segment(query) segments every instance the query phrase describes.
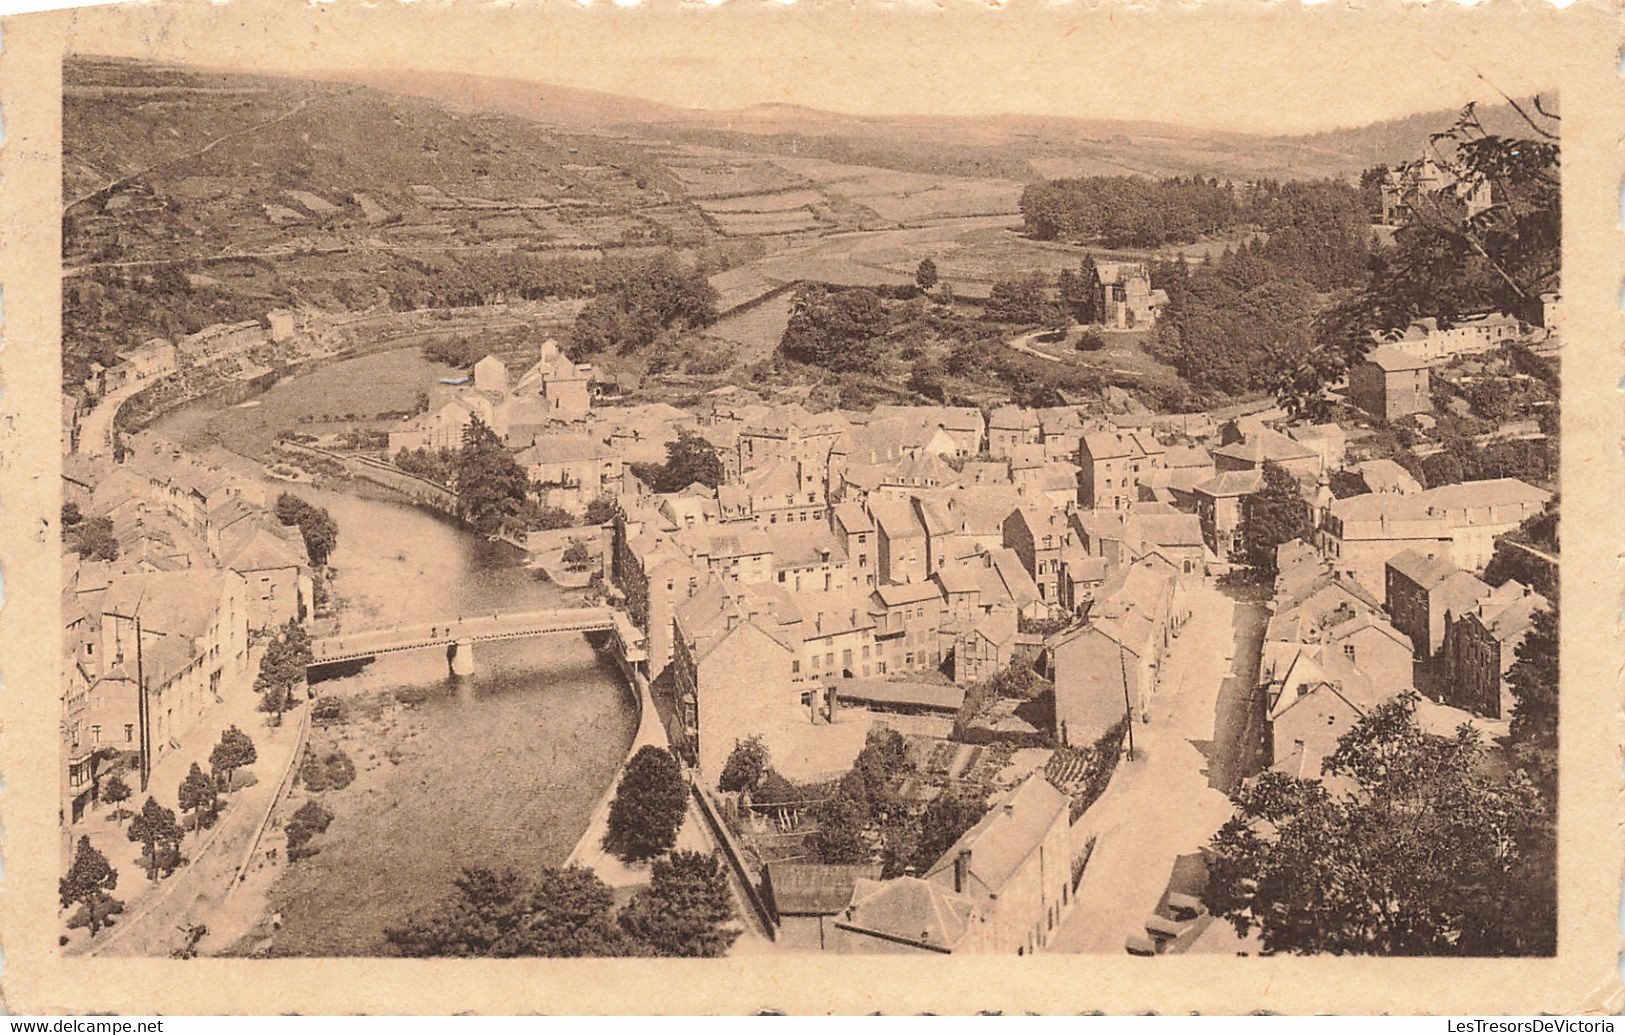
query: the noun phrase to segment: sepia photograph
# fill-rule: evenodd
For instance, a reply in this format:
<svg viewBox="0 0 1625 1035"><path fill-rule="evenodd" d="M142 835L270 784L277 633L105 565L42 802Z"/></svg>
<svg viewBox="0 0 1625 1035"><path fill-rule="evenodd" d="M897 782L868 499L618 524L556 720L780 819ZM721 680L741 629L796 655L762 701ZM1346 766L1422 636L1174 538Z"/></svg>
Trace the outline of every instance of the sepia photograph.
<svg viewBox="0 0 1625 1035"><path fill-rule="evenodd" d="M727 47L672 16L669 38L635 29L572 62L570 26L527 49L502 45L500 15L445 52L318 41L255 53L220 8L134 35L79 13L60 53L60 385L60 500L43 519L60 581L8 605L59 618L36 646L56 676L55 729L55 902L30 904L60 966L129 960L707 958L784 973L846 957L907 957L922 977L954 956L1118 961L1146 975L1193 960L1237 971L1316 956L1327 979L1360 957L1554 960L1576 901L1559 878L1560 786L1617 804L1617 772L1566 770L1566 738L1616 736L1618 672L1600 666L1576 728L1559 667L1563 586L1584 607L1618 586L1562 579L1562 503L1619 484L1612 471L1565 487L1565 378L1616 369L1618 339L1574 340L1565 285L1565 153L1575 109L1562 62L1421 39L1321 63L1260 42L1278 80L1266 88L1155 74L1133 23L1012 21L1043 41L1023 65L1017 39L935 41L906 58L912 13L836 57L850 12L819 22L819 48L739 16ZM1591 434L1617 443L1617 401Z"/></svg>

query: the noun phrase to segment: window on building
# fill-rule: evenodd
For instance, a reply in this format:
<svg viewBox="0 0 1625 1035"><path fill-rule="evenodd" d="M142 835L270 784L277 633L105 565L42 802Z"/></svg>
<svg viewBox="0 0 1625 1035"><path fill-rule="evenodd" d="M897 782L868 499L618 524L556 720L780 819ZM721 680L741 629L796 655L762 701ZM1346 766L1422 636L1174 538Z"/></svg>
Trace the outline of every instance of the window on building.
<svg viewBox="0 0 1625 1035"><path fill-rule="evenodd" d="M124 739L127 744L133 742L134 724L124 724Z"/></svg>
<svg viewBox="0 0 1625 1035"><path fill-rule="evenodd" d="M1356 648L1353 643L1343 644L1343 652L1348 659L1352 661L1355 659L1356 653Z"/></svg>
<svg viewBox="0 0 1625 1035"><path fill-rule="evenodd" d="M91 743L100 743L100 735L101 729L100 725L93 724L90 728L91 732Z"/></svg>
<svg viewBox="0 0 1625 1035"><path fill-rule="evenodd" d="M801 661L793 659L791 665L791 669L792 675L799 675L801 670Z"/></svg>

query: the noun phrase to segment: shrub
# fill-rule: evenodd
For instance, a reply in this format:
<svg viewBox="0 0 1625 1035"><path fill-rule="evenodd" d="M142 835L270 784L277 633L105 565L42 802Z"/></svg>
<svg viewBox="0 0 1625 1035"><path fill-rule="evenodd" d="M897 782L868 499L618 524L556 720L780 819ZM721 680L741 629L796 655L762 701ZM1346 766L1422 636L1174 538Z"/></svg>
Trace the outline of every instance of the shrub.
<svg viewBox="0 0 1625 1035"><path fill-rule="evenodd" d="M333 818L333 813L313 799L306 801L294 814L285 827L289 858L290 863L314 854L316 849L308 848L307 844L311 838L326 831Z"/></svg>
<svg viewBox="0 0 1625 1035"><path fill-rule="evenodd" d="M319 756L313 751L308 751L300 770L299 779L308 790L315 792L341 789L353 782L356 772L354 763L342 749L335 749Z"/></svg>

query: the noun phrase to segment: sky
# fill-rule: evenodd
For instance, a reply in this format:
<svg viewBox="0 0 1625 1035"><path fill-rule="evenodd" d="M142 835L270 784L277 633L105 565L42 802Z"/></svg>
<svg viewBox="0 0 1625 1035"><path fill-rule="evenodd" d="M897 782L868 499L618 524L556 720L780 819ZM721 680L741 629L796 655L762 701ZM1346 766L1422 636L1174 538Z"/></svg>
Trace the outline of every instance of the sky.
<svg viewBox="0 0 1625 1035"><path fill-rule="evenodd" d="M1143 8L1015 0L1001 8L968 0L874 4L729 0L721 5L662 3L629 10L601 0L589 6L564 0L542 5L414 3L300 5L238 0L232 3L85 9L74 14L73 49L293 74L324 70L414 68L508 77L629 95L684 107L727 108L782 102L857 114L997 115L1036 114L1139 120L1262 133L1312 132L1456 106L1469 99L1500 100L1496 88L1518 97L1557 86L1556 57L1590 12L1523 9L1511 2L1481 8L1385 5L1382 18L1341 3L1311 7L1245 2Z"/></svg>

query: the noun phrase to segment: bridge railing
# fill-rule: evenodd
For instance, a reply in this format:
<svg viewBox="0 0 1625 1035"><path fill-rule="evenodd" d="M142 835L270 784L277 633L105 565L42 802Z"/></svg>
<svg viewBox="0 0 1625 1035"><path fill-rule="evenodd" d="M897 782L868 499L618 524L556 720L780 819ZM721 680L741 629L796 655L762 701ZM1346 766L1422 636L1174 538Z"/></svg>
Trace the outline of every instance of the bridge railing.
<svg viewBox="0 0 1625 1035"><path fill-rule="evenodd" d="M600 607L563 609L472 617L466 616L453 620L367 630L317 639L312 644L313 660L320 661L336 658L362 656L371 652L423 648L465 640L479 640L536 635L577 630L612 629L616 627L613 609Z"/></svg>

